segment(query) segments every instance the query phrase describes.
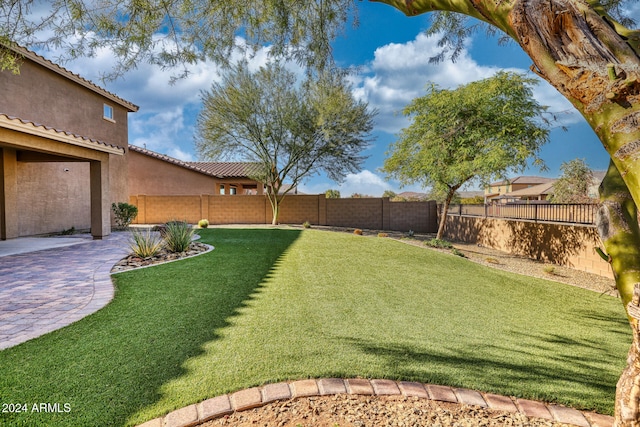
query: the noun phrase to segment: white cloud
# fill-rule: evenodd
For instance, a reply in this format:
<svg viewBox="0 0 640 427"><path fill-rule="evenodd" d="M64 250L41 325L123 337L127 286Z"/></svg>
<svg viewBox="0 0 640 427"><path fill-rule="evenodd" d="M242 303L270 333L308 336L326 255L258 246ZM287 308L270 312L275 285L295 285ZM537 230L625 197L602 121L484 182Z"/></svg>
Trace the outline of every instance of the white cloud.
<svg viewBox="0 0 640 427"><path fill-rule="evenodd" d="M366 169L354 174L348 174L341 185L334 182L321 180L320 182L314 181L314 184L306 184L300 185L300 191L306 194L320 194L325 192L330 189L335 189L340 191L342 197L349 197L353 194L357 193L363 195L380 197L386 190L390 190L399 193L403 191L416 191L421 192L425 191L419 186L408 186L401 189L398 183L394 181L388 181L380 174Z"/></svg>
<svg viewBox="0 0 640 427"><path fill-rule="evenodd" d="M392 43L376 49L373 60L357 75L352 77L355 98L369 102L370 107L378 109L379 113L376 119L377 129L392 134L398 133L400 129L409 125L408 121L401 113L402 109L415 98L424 95L427 83L432 82L443 88L451 89L470 82L490 77L502 69L494 66L479 65L469 54L466 48L455 62L445 61L435 64L430 63L429 59L438 53L440 48L437 47L438 36L429 36L421 33L413 40L402 44ZM551 111L557 112L569 110L574 111L570 103L546 82L542 81L534 90L534 96L541 104L549 106ZM579 121L575 115L562 115L564 125ZM528 70L511 68L507 71L530 74Z"/></svg>

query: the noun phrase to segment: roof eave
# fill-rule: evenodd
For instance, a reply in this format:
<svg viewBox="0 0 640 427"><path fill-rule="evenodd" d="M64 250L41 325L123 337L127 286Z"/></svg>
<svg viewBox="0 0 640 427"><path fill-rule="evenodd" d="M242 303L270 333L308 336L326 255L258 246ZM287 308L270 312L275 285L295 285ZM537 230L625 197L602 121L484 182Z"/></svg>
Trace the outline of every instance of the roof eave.
<svg viewBox="0 0 640 427"><path fill-rule="evenodd" d="M126 150L122 147L105 143L100 141L91 139L40 125L32 122L28 122L17 118L13 118L4 114L0 114L0 127L30 135L91 149L117 155L124 155Z"/></svg>
<svg viewBox="0 0 640 427"><path fill-rule="evenodd" d="M140 109L138 106L115 95L86 79L70 71L23 47L14 44L10 46L5 45L3 46L13 51L19 55L60 75L100 95L125 108L130 112L136 112Z"/></svg>

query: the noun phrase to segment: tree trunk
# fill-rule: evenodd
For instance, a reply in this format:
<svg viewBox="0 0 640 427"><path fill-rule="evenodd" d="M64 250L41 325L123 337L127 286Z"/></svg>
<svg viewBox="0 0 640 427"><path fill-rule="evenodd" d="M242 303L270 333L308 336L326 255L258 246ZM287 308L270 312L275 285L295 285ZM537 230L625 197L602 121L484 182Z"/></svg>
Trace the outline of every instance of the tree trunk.
<svg viewBox="0 0 640 427"><path fill-rule="evenodd" d="M632 300L628 306L628 311L629 315L632 319L633 339L632 344L627 357L627 365L620 378L617 384L616 393L615 426L619 426L640 427L640 421L637 415L640 411L640 332L638 328L638 318L640 318L640 284L635 286Z"/></svg>
<svg viewBox="0 0 640 427"><path fill-rule="evenodd" d="M440 217L440 221L436 237L436 239L441 239L444 233L447 216L447 214L451 201L455 195L455 191L457 191L457 188L453 189L449 189L444 203Z"/></svg>
<svg viewBox="0 0 640 427"><path fill-rule="evenodd" d="M267 192L267 196L272 208L272 220L271 225L278 225L278 221L280 206L281 199L279 199L277 192L275 193L271 190Z"/></svg>
<svg viewBox="0 0 640 427"><path fill-rule="evenodd" d="M484 0L371 0L388 3L410 16L436 10L462 13L482 20L500 29L513 38L533 60L532 71L547 81L572 103L595 131L611 158L612 164L602 185L603 193L600 223L598 228L608 253L625 309L632 298L635 283L640 282L640 236L635 208L640 204L640 32L624 28L607 15L595 0L520 0L506 1ZM616 426L640 426L640 370L637 320L629 316L634 335L634 343L629 354L629 366L620 379L616 400Z"/></svg>

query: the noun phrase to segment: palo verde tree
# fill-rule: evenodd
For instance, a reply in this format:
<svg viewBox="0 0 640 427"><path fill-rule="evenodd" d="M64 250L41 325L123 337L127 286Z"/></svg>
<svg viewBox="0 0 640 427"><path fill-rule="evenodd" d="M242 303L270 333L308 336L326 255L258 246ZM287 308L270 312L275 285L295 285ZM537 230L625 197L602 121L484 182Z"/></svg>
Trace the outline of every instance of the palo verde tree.
<svg viewBox="0 0 640 427"><path fill-rule="evenodd" d="M201 156L208 159L235 158L257 163L260 171L253 178L265 184L273 213L272 224L277 224L280 205L287 193L305 178L322 170L332 179L339 182L347 173L357 173L364 158L359 153L369 145L374 115L365 103L354 99L349 86L340 73L324 73L301 82L297 81L296 75L277 62L272 62L253 73L242 63L229 69L224 75L221 82L213 84L211 90L202 94L203 108L197 120L196 146Z"/></svg>
<svg viewBox="0 0 640 427"><path fill-rule="evenodd" d="M499 72L495 76L461 86L454 90L442 89L434 85L428 86L426 95L415 99L403 110L404 115L411 118L410 126L402 130L397 141L392 144L383 168L388 175L397 179L403 184L419 183L426 187L431 187L444 196L440 221L436 238L441 239L444 232L448 208L457 191L464 185L474 180L487 185L490 180L504 176L507 172L524 170L530 158L534 157L534 163L543 164L537 154L542 145L547 142L549 131L541 117L545 109L534 100L531 87L537 80L514 73Z"/></svg>
<svg viewBox="0 0 640 427"><path fill-rule="evenodd" d="M450 49L453 55L459 52L463 40L480 22L518 43L533 61L531 69L565 96L586 119L610 155L611 163L601 186L601 203L598 228L633 330L634 340L629 356L629 366L619 380L616 401L616 422L618 426L640 425L640 399L635 397L640 386L640 332L638 318L629 308L636 284L640 284L640 233L637 220L637 206L640 202L640 32L632 28L634 20L624 14L624 5L635 4L635 0L457 0L371 0L390 5L409 16L436 12L431 32L443 32L442 46ZM356 12L357 0L248 0L240 2L193 0L158 1L154 0L53 0L46 2L31 0L8 0L0 2L0 42L18 42L28 47L40 44L67 46L67 56L88 55L107 45L120 60L114 74L121 74L144 60L167 68L192 63L208 58L225 64L236 47L271 45L271 52L320 68L330 63L331 49L330 43ZM0 69L15 68L20 56L12 51L0 50Z"/></svg>

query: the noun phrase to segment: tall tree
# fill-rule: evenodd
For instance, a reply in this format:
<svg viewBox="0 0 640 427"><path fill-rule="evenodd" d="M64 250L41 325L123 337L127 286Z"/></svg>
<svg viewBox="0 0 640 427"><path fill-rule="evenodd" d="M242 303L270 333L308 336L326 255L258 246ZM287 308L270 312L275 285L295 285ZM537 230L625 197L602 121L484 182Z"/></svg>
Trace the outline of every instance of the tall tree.
<svg viewBox="0 0 640 427"><path fill-rule="evenodd" d="M640 32L631 28L635 23L625 14L625 4L635 4L635 0L548 0L372 0L388 4L410 16L431 12L439 12L430 31L444 31L442 45L450 47L453 55L460 52L461 41L478 25L466 26L466 17L475 18L517 42L533 61L532 70L562 93L588 121L612 159L601 188L602 205L599 230L612 267L625 310L632 299L635 284L640 282L640 236L636 212L640 197L640 49ZM209 58L225 63L232 52L240 33L246 36L250 46L270 42L274 54L280 53L320 67L330 62L330 42L348 22L357 0L250 0L239 2L180 0L169 2L153 0L54 0L44 3L48 8L34 11L44 4L35 0L8 0L0 2L0 41L21 43L29 47L39 42L51 44L66 42L69 56L89 54L100 46L111 46L120 60L117 72L122 72L145 60L169 67ZM619 426L640 424L640 403L632 396L640 386L640 333L637 317L629 316L635 340L629 355L629 369L621 376L616 401L616 421ZM0 53L0 68L16 67L15 54L4 51ZM77 42L68 44L68 36L73 36Z"/></svg>
<svg viewBox="0 0 640 427"><path fill-rule="evenodd" d="M448 208L458 189L473 180L477 180L484 184L511 171L524 170L530 158L534 157L536 163L542 164L537 155L540 148L548 140L548 130L541 119L544 108L533 99L531 86L537 81L515 73L499 72L493 77L461 86L454 90L441 89L434 85L428 87L427 94L412 101L402 112L412 120L410 126L401 131L398 141L392 144L383 168L388 175L397 178L403 184L421 183L424 187L432 187L437 192L443 194L444 200L436 239L441 239L444 232Z"/></svg>
<svg viewBox="0 0 640 427"><path fill-rule="evenodd" d="M212 159L242 159L260 164L260 173L253 178L265 183L273 212L272 224L277 224L280 205L285 195L305 178L322 170L332 179L339 181L348 173L357 173L364 158L359 153L369 145L374 114L364 102L357 101L352 97L350 88L340 73L326 74L299 83L295 74L274 61L252 74L243 63L231 68L223 77L221 82L213 84L211 90L202 93L203 107L197 122L196 146L202 157ZM285 182L292 185L284 187Z"/></svg>
<svg viewBox="0 0 640 427"><path fill-rule="evenodd" d="M584 159L574 159L568 162L563 162L560 167L563 175L553 184L553 194L551 198L551 203L589 203L594 201L589 195L589 190L594 184L594 176L593 172L586 163Z"/></svg>

